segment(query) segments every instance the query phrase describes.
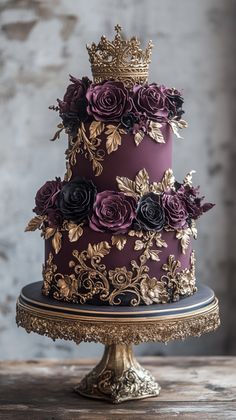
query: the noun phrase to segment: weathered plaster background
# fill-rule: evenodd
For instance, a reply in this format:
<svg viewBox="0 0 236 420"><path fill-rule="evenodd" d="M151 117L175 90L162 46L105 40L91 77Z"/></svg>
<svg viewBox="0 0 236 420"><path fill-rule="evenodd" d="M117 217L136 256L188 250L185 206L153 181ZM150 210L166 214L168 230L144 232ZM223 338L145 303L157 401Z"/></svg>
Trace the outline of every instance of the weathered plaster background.
<svg viewBox="0 0 236 420"><path fill-rule="evenodd" d="M66 357L95 355L101 351L101 346L93 344L84 344L76 348L75 344L59 341L54 343L48 339L34 334L28 336L23 329L17 329L14 319L16 298L23 284L41 279L41 266L43 258L43 243L38 233L23 233L24 227L31 215L35 191L48 179L64 174L64 150L66 146L66 139L53 144L49 142L58 121L56 113L48 110L47 106L55 103L56 98L62 96L68 81L68 73L78 76L90 74L89 66L85 44L99 39L102 32L111 38L114 25L119 21L128 36L135 34L144 42L151 38L155 42L150 79L184 89L186 114L190 127L184 132L185 140L175 141L175 171L180 179L192 168L197 169L195 182L200 184L208 199L217 202L213 211L202 218L199 224L199 239L196 244L198 264L198 280L206 283L214 288L220 299L223 325L217 333L197 339L188 340L184 343L172 343L167 346L155 344L140 345L137 349L138 354L210 354L235 353L236 348L234 320L236 291L235 276L236 269L234 248L235 228L234 216L235 204L233 176L233 167L236 156L233 130L235 123L235 84L233 55L235 56L234 28L236 12L236 1L212 0L165 0L91 0L87 1L65 0L38 1L26 0L0 0L1 45L1 101L0 206L1 210L0 229L0 358Z"/></svg>

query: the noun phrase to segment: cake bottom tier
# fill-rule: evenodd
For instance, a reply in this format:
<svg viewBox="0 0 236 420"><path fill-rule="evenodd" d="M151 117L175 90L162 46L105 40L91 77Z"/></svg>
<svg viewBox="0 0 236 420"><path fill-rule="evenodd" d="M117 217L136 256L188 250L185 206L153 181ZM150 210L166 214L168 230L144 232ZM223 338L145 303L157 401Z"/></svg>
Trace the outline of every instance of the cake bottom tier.
<svg viewBox="0 0 236 420"><path fill-rule="evenodd" d="M180 240L175 237L175 232L162 231L162 234L153 232L138 232L132 231L127 235L112 235L108 233L97 233L87 227L83 227L83 235L78 238L79 234L72 230L71 232L65 231L58 232L57 243L55 243L55 237L45 240L45 264L43 268L43 282L42 293L55 299L75 303L97 305L120 305L127 306L148 305L156 303L169 303L191 295L197 290L195 284L195 259L191 244L183 251L180 244Z"/></svg>

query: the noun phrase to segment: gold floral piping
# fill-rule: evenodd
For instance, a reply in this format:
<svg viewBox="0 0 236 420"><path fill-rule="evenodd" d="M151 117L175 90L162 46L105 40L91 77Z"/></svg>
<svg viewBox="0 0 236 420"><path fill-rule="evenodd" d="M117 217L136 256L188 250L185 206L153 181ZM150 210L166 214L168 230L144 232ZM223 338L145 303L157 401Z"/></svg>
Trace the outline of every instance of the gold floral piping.
<svg viewBox="0 0 236 420"><path fill-rule="evenodd" d="M145 264L150 256L144 251L139 258L139 262L133 260L130 262L131 268L129 271L126 267L118 267L113 270L108 270L106 266L102 261L104 257L110 253L111 246L108 242L104 241L93 245L89 244L86 250L81 251L75 250L72 253L74 259L69 262L69 267L74 270L71 275L66 275L56 272L57 268L53 262L53 257L51 252L43 270L44 282L42 291L44 295L52 295L54 299L83 304L90 301L95 297L101 301L110 305L120 305L124 298L127 305L136 306L140 304L165 303L172 301L176 301L182 296L188 296L193 294L197 290L195 286L195 263L194 252L192 252L190 262L190 269L186 269L179 271L181 267L181 263L175 260L174 256L170 255L166 264L163 264L162 268L166 273L159 279L149 276L149 267Z"/></svg>

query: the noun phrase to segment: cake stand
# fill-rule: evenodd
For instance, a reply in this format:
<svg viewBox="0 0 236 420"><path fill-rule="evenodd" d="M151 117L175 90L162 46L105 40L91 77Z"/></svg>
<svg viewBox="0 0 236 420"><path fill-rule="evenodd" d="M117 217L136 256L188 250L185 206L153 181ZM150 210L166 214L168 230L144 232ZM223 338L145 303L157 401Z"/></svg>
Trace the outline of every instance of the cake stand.
<svg viewBox="0 0 236 420"><path fill-rule="evenodd" d="M127 400L147 398L158 395L160 391L160 387L151 374L138 363L134 356L132 345L150 341L167 343L169 340L184 339L189 336L198 336L216 329L220 323L218 302L212 290L206 286L200 285L197 292L191 297L169 304L157 304L149 306L125 307L80 305L61 302L45 297L41 294L41 288L42 282L37 282L28 285L23 288L17 302L17 310L16 319L17 325L23 327L28 333L32 331L42 335L46 335L54 340L59 339L71 340L78 344L83 341L104 343L105 347L104 355L96 367L84 377L75 388L76 392L87 397L107 400L113 403L119 403Z"/></svg>

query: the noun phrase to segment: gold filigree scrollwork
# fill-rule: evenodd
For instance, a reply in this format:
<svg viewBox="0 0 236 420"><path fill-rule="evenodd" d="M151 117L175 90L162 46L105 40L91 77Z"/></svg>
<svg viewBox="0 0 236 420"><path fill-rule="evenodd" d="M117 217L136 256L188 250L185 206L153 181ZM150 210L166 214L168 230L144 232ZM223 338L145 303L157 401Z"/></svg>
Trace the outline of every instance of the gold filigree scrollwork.
<svg viewBox="0 0 236 420"><path fill-rule="evenodd" d="M83 122L78 130L77 137L73 138L69 137L69 146L66 152L66 157L67 161L66 165L67 169L64 179L68 182L72 176L72 166L75 166L77 154L81 154L92 163L92 168L96 177L102 173L103 169L102 163L105 157L105 149L108 155L117 150L121 144L122 134L126 134L126 130L119 124L114 125L105 123L98 121L93 121L88 127L88 133ZM105 148L101 147L102 140L99 136L104 132L106 137Z"/></svg>
<svg viewBox="0 0 236 420"><path fill-rule="evenodd" d="M74 259L70 261L69 266L73 271L71 275L66 275L56 272L57 268L53 263L53 258L51 253L44 269L44 284L43 293L48 294L50 289L53 289L53 297L58 300L63 300L83 304L97 296L102 302L106 302L112 305L120 305L122 302L122 297L126 296L131 306L138 306L141 302L147 305L154 303L166 303L170 301L177 300L182 296L191 295L196 291L195 280L194 253L191 257L191 265L190 269L179 270L181 266L180 262L174 260L174 256L169 256L167 264L162 265L162 269L167 272L159 280L155 277L150 277L149 272L149 268L146 264L148 259L153 259L153 252L156 258L158 254L151 249L154 240L161 246L165 246L160 237L152 236L143 245L143 252L139 258L139 262L133 260L130 262L131 268L129 271L126 267L119 267L108 270L105 264L102 263L102 259L110 253L111 245L105 241L93 245L89 244L87 249L81 252L75 250L72 252Z"/></svg>
<svg viewBox="0 0 236 420"><path fill-rule="evenodd" d="M49 256L47 260L45 265L43 265L43 273L42 271L43 278L43 282L42 293L47 296L49 293L51 289L52 283L54 279L54 276L57 270L57 266L53 263L53 254L49 252Z"/></svg>

